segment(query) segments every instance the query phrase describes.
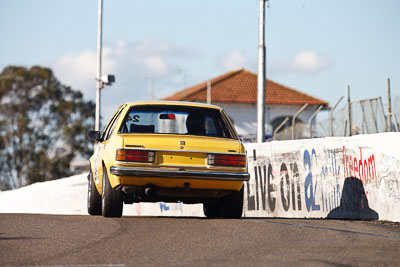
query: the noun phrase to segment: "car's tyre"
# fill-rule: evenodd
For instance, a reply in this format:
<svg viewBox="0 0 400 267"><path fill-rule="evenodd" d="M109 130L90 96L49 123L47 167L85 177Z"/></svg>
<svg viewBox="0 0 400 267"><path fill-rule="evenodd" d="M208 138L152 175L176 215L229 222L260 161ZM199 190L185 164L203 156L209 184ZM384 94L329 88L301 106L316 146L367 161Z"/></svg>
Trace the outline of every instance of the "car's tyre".
<svg viewBox="0 0 400 267"><path fill-rule="evenodd" d="M123 205L122 190L120 189L113 189L108 178L107 170L104 166L103 169L103 175L102 198L102 215L105 217L121 217L122 215L123 209Z"/></svg>
<svg viewBox="0 0 400 267"><path fill-rule="evenodd" d="M94 182L92 173L91 170L88 176L88 188L87 205L88 213L91 215L101 215L102 213L102 209L101 207L102 203L101 196L98 192L96 188L95 182Z"/></svg>
<svg viewBox="0 0 400 267"><path fill-rule="evenodd" d="M208 218L219 218L222 216L222 212L221 205L220 203L203 203L203 209L204 215Z"/></svg>
<svg viewBox="0 0 400 267"><path fill-rule="evenodd" d="M240 191L236 191L234 192L230 195L222 199L222 217L225 218L229 218L236 219L241 217L242 216L243 208L244 188L243 186Z"/></svg>

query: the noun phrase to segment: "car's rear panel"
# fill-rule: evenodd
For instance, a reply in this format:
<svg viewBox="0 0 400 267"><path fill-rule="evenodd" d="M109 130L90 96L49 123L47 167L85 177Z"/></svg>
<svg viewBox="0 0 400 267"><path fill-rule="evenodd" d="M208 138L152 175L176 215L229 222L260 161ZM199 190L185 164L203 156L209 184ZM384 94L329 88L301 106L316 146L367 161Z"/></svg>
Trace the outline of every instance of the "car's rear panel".
<svg viewBox="0 0 400 267"><path fill-rule="evenodd" d="M178 155L185 156L183 159L186 164L191 164L190 157L196 157L192 159L204 158L204 153L243 153L241 145L238 140L207 137L200 137L180 135L156 134L138 135L140 134L124 134L123 137L123 147L127 149L144 149L157 151L156 164L166 165L175 164L180 161L176 158L170 158ZM202 166L206 162L198 162L196 165Z"/></svg>
<svg viewBox="0 0 400 267"><path fill-rule="evenodd" d="M135 167L139 169L149 169L172 170L183 172L185 171L222 172L246 172L246 167L240 167L214 166L209 165L207 159L208 155L213 153L220 154L229 154L236 155L244 153L243 147L239 140L227 140L219 138L175 135L169 135L149 134L145 135L123 134L123 149L155 151L155 161L152 163L130 162L117 162L118 166ZM239 190L242 184L242 181L221 181L205 179L185 179L180 177L176 179L172 177L168 179L153 177L121 177L121 184L134 184L141 185L152 184L156 186L169 187L184 187L189 185L192 188Z"/></svg>

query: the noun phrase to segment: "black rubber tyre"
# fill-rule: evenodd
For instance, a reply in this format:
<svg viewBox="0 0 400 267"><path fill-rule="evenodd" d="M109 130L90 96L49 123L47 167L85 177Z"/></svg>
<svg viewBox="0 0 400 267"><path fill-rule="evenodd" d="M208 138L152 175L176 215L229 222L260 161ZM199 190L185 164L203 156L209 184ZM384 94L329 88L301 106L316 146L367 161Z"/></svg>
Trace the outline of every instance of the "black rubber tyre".
<svg viewBox="0 0 400 267"><path fill-rule="evenodd" d="M103 168L103 175L102 198L102 215L105 217L120 217L122 216L123 208L123 202L122 193L121 189L113 189L110 184L108 177L107 170L104 166Z"/></svg>
<svg viewBox="0 0 400 267"><path fill-rule="evenodd" d="M221 218L222 214L221 204L219 203L203 203L203 209L204 215L208 218Z"/></svg>
<svg viewBox="0 0 400 267"><path fill-rule="evenodd" d="M243 185L241 189L242 190L233 192L232 194L222 199L222 216L223 218L227 218L236 219L241 218L243 210L244 186L243 188Z"/></svg>
<svg viewBox="0 0 400 267"><path fill-rule="evenodd" d="M102 205L101 195L98 192L95 185L93 178L93 177L91 170L88 176L88 190L87 203L88 213L91 215L101 215L102 213L101 205Z"/></svg>

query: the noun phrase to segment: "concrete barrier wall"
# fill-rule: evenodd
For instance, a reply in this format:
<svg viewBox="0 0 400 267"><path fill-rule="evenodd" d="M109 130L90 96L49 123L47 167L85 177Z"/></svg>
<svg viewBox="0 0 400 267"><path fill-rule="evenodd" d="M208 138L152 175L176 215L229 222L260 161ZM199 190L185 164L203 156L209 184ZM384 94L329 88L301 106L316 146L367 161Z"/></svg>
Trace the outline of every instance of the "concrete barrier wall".
<svg viewBox="0 0 400 267"><path fill-rule="evenodd" d="M323 218L374 219L393 221L400 221L400 133L381 133L383 134L359 135L351 137L341 137L284 141L277 141L259 144L245 144L248 156L248 166L251 177L249 182L245 184L244 209L244 217ZM139 203L132 206L125 204L123 215L203 216L202 205L185 205L178 203Z"/></svg>
<svg viewBox="0 0 400 267"><path fill-rule="evenodd" d="M245 184L244 197L244 216L249 217L325 218L375 219L400 222L400 133L381 133L383 134L364 135L342 138L328 138L271 142L259 144L246 144L248 159L248 169L251 176L250 181ZM5 212L62 214L87 214L86 203L87 175L85 174L64 179L35 184L19 189L0 193L0 203L8 203L0 206L0 213ZM124 216L204 216L202 204L184 205L180 203L164 203L139 203L131 205L124 205Z"/></svg>
<svg viewBox="0 0 400 267"><path fill-rule="evenodd" d="M400 133L381 133L383 134L359 135L351 137L329 138L271 142L260 144L247 144L248 165L251 178L245 187L244 217L325 218L372 219L395 221L400 221Z"/></svg>

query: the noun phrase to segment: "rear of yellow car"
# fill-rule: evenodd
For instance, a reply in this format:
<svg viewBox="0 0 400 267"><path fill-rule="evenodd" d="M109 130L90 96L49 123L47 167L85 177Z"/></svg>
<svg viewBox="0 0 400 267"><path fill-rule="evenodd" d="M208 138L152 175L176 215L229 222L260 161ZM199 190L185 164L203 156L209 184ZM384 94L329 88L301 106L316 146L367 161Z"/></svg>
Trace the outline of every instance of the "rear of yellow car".
<svg viewBox="0 0 400 267"><path fill-rule="evenodd" d="M119 209L120 203L149 202L163 201L167 202L204 203L204 212L207 217L240 218L242 213L243 199L243 182L249 180L249 175L246 170L246 157L245 150L224 111L220 107L197 104L161 102L163 103L140 103L128 105L117 120L115 129L102 153L106 153L103 169L102 196L102 206L107 206L107 182L115 195L121 195L121 199L113 197L108 202L118 199L116 216L121 216Z"/></svg>

